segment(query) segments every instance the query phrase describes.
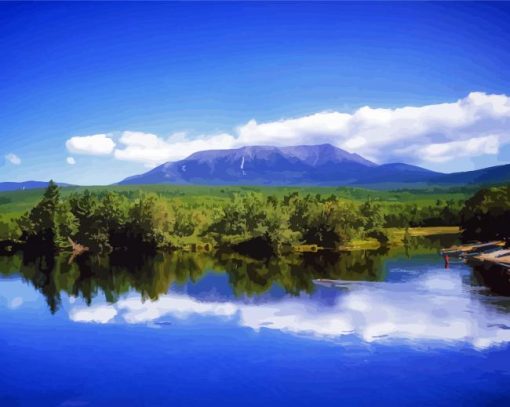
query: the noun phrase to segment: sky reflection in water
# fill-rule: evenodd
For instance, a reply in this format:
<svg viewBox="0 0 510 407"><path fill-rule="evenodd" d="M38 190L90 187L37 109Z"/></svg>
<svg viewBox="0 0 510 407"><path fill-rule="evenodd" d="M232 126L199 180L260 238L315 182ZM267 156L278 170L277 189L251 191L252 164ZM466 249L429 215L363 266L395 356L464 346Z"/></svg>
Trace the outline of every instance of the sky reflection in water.
<svg viewBox="0 0 510 407"><path fill-rule="evenodd" d="M76 322L119 323L135 324L184 319L193 316L218 317L218 324L226 317L241 326L257 330L264 328L331 339L352 334L367 342L390 339L446 341L460 341L467 342L477 348L484 348L510 341L510 317L508 313L498 310L486 297L472 289L464 286L461 271L449 271L432 269L415 279L405 282L349 283L343 292L339 292L333 304L326 306L316 301L314 297L306 294L296 298L291 297L255 304L245 301L204 301L185 294L171 292L155 301L142 301L137 294L129 295L112 305L103 304L90 306L74 305L69 310L69 318ZM318 290L337 290L337 288L318 288Z"/></svg>
<svg viewBox="0 0 510 407"><path fill-rule="evenodd" d="M0 377L0 406L169 406L246 406L431 405L509 405L508 387L510 380L510 308L508 276L455 264L446 271L436 249L452 242L437 239L420 240L415 246L384 251L304 256L261 262L223 253L199 255L180 253L144 258L84 258L69 266L67 257L45 258L0 257L0 358L3 367ZM343 281L335 287L314 284L313 279L330 279Z"/></svg>

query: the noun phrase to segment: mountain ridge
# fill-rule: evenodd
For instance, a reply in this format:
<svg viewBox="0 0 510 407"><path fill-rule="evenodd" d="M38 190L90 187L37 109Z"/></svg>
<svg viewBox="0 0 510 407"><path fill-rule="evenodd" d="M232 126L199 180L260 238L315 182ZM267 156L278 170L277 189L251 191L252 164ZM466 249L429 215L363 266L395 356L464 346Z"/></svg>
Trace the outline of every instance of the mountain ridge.
<svg viewBox="0 0 510 407"><path fill-rule="evenodd" d="M377 164L357 154L349 152L328 144L304 145L285 147L263 146L249 146L232 149L198 151L182 160L165 163L146 172L128 177L113 185L173 184L180 185L249 185L272 186L347 186L379 189L420 188L434 186L444 187L457 186L495 185L510 182L510 163L476 170L446 174L405 163L395 163ZM48 184L44 181L25 181L23 182L0 182L0 192L28 189L45 188ZM71 184L57 183L65 188Z"/></svg>

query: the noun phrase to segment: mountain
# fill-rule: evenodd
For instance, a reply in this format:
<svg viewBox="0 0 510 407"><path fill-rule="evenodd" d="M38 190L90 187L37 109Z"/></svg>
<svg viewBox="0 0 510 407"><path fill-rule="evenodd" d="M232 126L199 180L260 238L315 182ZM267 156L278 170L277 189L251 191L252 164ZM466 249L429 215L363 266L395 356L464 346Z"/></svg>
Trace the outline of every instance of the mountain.
<svg viewBox="0 0 510 407"><path fill-rule="evenodd" d="M387 182L423 182L440 174L422 168L404 164L394 164L378 165L356 154L350 153L328 144L319 145L286 147L252 146L229 150L213 150L197 152L180 161L166 163L143 174L127 178L119 184L159 184L163 183L180 184L237 185L353 185Z"/></svg>
<svg viewBox="0 0 510 407"><path fill-rule="evenodd" d="M376 188L414 187L436 185L490 184L510 182L510 164L473 171L448 174L439 173L404 163L394 163L378 165L356 154L349 153L329 144L321 145L305 145L289 147L254 146L228 150L212 150L197 152L182 160L161 165L143 174L129 177L118 184L159 184L164 183L177 184L228 185L273 185L354 186L362 186Z"/></svg>
<svg viewBox="0 0 510 407"><path fill-rule="evenodd" d="M4 192L11 191L31 189L44 188L48 187L48 182L42 181L26 181L22 182L0 182L0 192ZM69 186L69 184L61 183L56 184L62 187Z"/></svg>
<svg viewBox="0 0 510 407"><path fill-rule="evenodd" d="M285 147L255 146L229 150L214 150L197 152L183 160L164 164L142 175L127 178L120 184L155 184L162 183L185 184L207 184L218 185L222 184L269 185L328 185L342 183L347 185L356 181L355 175L378 166L356 154L352 154L327 144L325 145Z"/></svg>

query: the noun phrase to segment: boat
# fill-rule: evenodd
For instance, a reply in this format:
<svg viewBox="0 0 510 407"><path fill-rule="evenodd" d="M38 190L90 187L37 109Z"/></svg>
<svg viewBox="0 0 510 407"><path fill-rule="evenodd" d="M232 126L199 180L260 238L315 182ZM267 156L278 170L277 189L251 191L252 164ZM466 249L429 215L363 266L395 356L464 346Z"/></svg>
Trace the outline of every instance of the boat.
<svg viewBox="0 0 510 407"><path fill-rule="evenodd" d="M313 279L312 281L314 284L329 287L331 287L339 285L342 283L340 280L324 279Z"/></svg>
<svg viewBox="0 0 510 407"><path fill-rule="evenodd" d="M355 280L334 280L327 278L317 278L311 281L316 285L319 285L325 287L329 287L346 288L353 285L354 284L376 283L377 281Z"/></svg>

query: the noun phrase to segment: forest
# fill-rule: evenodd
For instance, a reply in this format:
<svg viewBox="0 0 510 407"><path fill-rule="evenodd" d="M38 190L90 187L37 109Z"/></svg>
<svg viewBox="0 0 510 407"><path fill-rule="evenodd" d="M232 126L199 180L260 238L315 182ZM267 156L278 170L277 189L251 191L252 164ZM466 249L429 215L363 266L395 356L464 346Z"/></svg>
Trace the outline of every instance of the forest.
<svg viewBox="0 0 510 407"><path fill-rule="evenodd" d="M500 240L510 241L510 185L505 186L482 189L476 193L465 202L460 214L460 225L462 229L462 236L464 240L485 241L497 239Z"/></svg>
<svg viewBox="0 0 510 407"><path fill-rule="evenodd" d="M167 196L153 192L90 190L77 191L64 196L56 183L50 182L40 201L22 215L14 217L0 217L0 248L20 247L26 250L49 251L55 252L69 249L72 241L84 246L92 253L134 250L151 253L159 249L174 250L193 244L207 245L217 248L227 248L245 254L269 256L281 253L296 245L315 245L319 248L335 249L354 240L375 239L381 246L388 245L390 228L406 229L413 227L446 226L461 226L462 238L472 240L509 239L508 225L510 221L510 186L482 189L466 200L445 199L425 204L418 201L384 201L369 197L365 200L351 199L335 195L312 194L305 191L292 191L278 195L248 190L230 194L226 199L183 199L179 196Z"/></svg>

